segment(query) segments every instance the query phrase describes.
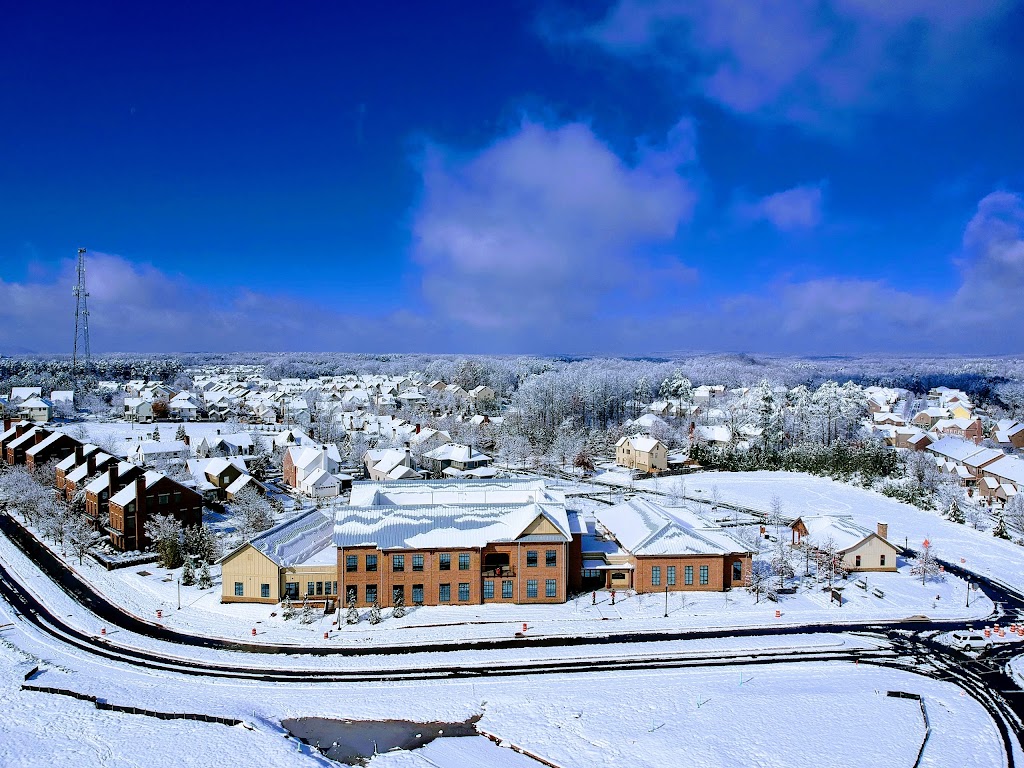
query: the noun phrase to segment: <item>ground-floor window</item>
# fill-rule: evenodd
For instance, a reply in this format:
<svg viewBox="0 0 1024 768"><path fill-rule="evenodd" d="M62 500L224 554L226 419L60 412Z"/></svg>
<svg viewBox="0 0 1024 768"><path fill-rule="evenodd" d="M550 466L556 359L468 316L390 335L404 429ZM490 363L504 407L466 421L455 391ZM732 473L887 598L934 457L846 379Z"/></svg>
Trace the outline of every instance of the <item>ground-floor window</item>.
<svg viewBox="0 0 1024 768"><path fill-rule="evenodd" d="M422 605L424 601L424 588L423 584L414 584L412 587L412 602L417 605Z"/></svg>
<svg viewBox="0 0 1024 768"><path fill-rule="evenodd" d="M313 595L315 592L315 583L311 581L307 583L307 590L306 595Z"/></svg>
<svg viewBox="0 0 1024 768"><path fill-rule="evenodd" d="M244 596L244 584L241 582L234 582L234 592L235 596Z"/></svg>
<svg viewBox="0 0 1024 768"><path fill-rule="evenodd" d="M881 556L880 554L880 566L885 566L886 564L886 555L882 554Z"/></svg>
<svg viewBox="0 0 1024 768"><path fill-rule="evenodd" d="M393 587L392 604L397 605L400 600L404 604L405 596L404 589L404 585L398 585Z"/></svg>
<svg viewBox="0 0 1024 768"><path fill-rule="evenodd" d="M451 601L451 584L439 584L439 601L443 603Z"/></svg>
<svg viewBox="0 0 1024 768"><path fill-rule="evenodd" d="M684 567L684 585L693 585L693 566L688 565Z"/></svg>
<svg viewBox="0 0 1024 768"><path fill-rule="evenodd" d="M350 603L357 600L357 587L348 587L347 590L347 594L346 601Z"/></svg>
<svg viewBox="0 0 1024 768"><path fill-rule="evenodd" d="M502 580L502 598L509 599L513 598L513 582L510 580Z"/></svg>
<svg viewBox="0 0 1024 768"><path fill-rule="evenodd" d="M668 586L676 586L676 566L667 566L667 582Z"/></svg>
<svg viewBox="0 0 1024 768"><path fill-rule="evenodd" d="M553 598L557 596L557 581L553 579L545 580L545 594L547 598Z"/></svg>
<svg viewBox="0 0 1024 768"><path fill-rule="evenodd" d="M483 599L494 599L494 580L485 580L483 584Z"/></svg>
<svg viewBox="0 0 1024 768"><path fill-rule="evenodd" d="M377 602L378 596L378 592L377 585L366 585L366 602L371 604Z"/></svg>
<svg viewBox="0 0 1024 768"><path fill-rule="evenodd" d="M295 598L299 596L299 582L295 581L287 581L284 586L284 591L285 597Z"/></svg>
<svg viewBox="0 0 1024 768"><path fill-rule="evenodd" d="M706 565L700 565L700 585L709 585L709 567Z"/></svg>
<svg viewBox="0 0 1024 768"><path fill-rule="evenodd" d="M323 583L322 581L318 581L317 583L316 581L316 595L320 596L324 594L323 589Z"/></svg>
<svg viewBox="0 0 1024 768"><path fill-rule="evenodd" d="M735 582L741 582L743 579L743 569L742 562L737 561L732 564L732 580Z"/></svg>
<svg viewBox="0 0 1024 768"><path fill-rule="evenodd" d="M584 579L597 578L601 577L602 571L595 569L583 569L582 576Z"/></svg>
<svg viewBox="0 0 1024 768"><path fill-rule="evenodd" d="M470 587L469 583L459 583L458 588L458 597L460 602L464 602L470 600Z"/></svg>
<svg viewBox="0 0 1024 768"><path fill-rule="evenodd" d="M527 598L538 598L538 581L533 579L527 581Z"/></svg>
<svg viewBox="0 0 1024 768"><path fill-rule="evenodd" d="M861 557L862 556L859 555L855 556L855 567L861 567Z"/></svg>
<svg viewBox="0 0 1024 768"><path fill-rule="evenodd" d="M661 582L661 566L653 566L652 569L651 581L653 586L660 586Z"/></svg>
<svg viewBox="0 0 1024 768"><path fill-rule="evenodd" d="M261 598L270 598L270 585L265 583L266 584L261 584Z"/></svg>

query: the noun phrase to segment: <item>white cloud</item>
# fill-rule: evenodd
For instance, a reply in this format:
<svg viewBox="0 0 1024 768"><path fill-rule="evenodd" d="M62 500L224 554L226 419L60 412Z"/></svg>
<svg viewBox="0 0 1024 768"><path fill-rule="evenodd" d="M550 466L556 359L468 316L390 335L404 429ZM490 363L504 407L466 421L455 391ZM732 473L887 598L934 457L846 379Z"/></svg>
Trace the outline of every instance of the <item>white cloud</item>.
<svg viewBox="0 0 1024 768"><path fill-rule="evenodd" d="M747 222L766 221L782 232L790 232L813 229L821 223L822 211L823 185L816 185L802 185L768 195L752 203L742 203L737 206L737 214L740 219Z"/></svg>
<svg viewBox="0 0 1024 768"><path fill-rule="evenodd" d="M996 69L1003 55L992 41L993 30L1013 4L1008 0L977 0L968 3L927 0L778 0L755 3L744 0L620 0L603 20L588 28L563 34L563 39L587 40L614 54L651 63L675 73L681 81L731 111L820 130L844 130L850 118L858 114L895 108L940 108L961 97L968 86Z"/></svg>
<svg viewBox="0 0 1024 768"><path fill-rule="evenodd" d="M526 119L514 132L468 158L437 146L430 147L423 170L424 196L415 218L415 255L423 270L423 287L426 298L443 318L471 332L487 332L502 340L531 340L542 345L572 343L571 334L607 313L612 304L626 300L651 271L678 276L678 260L671 257L654 258L647 249L671 243L681 222L690 218L696 195L684 172L695 156L692 126L686 121L676 126L660 147L642 146L634 163L623 159L583 124L574 123L552 128Z"/></svg>

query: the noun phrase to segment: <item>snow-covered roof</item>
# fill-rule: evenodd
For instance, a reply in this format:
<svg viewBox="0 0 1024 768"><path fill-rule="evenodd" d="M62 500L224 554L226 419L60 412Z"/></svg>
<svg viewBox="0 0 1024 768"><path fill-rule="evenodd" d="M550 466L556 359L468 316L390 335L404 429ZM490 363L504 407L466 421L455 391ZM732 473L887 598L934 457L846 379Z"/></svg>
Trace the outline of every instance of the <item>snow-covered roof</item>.
<svg viewBox="0 0 1024 768"><path fill-rule="evenodd" d="M992 475L1002 480L1011 482L1019 486L1024 484L1024 461L1014 456L1007 456L988 465L984 468L984 472Z"/></svg>
<svg viewBox="0 0 1024 768"><path fill-rule="evenodd" d="M746 548L722 530L709 527L697 527L693 523L703 523L698 519L685 519L657 504L642 498L637 497L616 505L595 510L594 515L607 530L613 534L621 546L635 556L656 555L721 555L744 552Z"/></svg>
<svg viewBox="0 0 1024 768"><path fill-rule="evenodd" d="M336 553L332 543L333 519L316 508L291 520L269 529L250 540L248 544L281 567L300 565L329 548ZM231 557L232 552L224 558Z"/></svg>
<svg viewBox="0 0 1024 768"><path fill-rule="evenodd" d="M564 505L527 503L523 505L508 505L492 504L414 505L391 508L373 507L341 507L335 512L334 543L340 547L373 546L383 549L478 548L490 543L516 541L538 517L545 517L560 533L550 535L550 540L570 541L571 535Z"/></svg>
<svg viewBox="0 0 1024 768"><path fill-rule="evenodd" d="M961 462L984 450L972 442L956 437L944 437L929 445L926 450L934 454L947 458L956 462Z"/></svg>
<svg viewBox="0 0 1024 768"><path fill-rule="evenodd" d="M109 473L105 472L92 481L86 486L86 490L93 493L99 493L107 489L108 485ZM128 472L138 469L137 465L124 461L119 461L117 465L116 476L119 478L123 476Z"/></svg>
<svg viewBox="0 0 1024 768"><path fill-rule="evenodd" d="M656 446L661 444L660 441L647 435L636 435L634 436L626 436L617 441L616 446L620 446L627 443L635 450L642 452L651 452Z"/></svg>
<svg viewBox="0 0 1024 768"><path fill-rule="evenodd" d="M473 461L491 461L490 457L478 451L473 447L457 443L447 443L425 454L423 457L438 461L447 460L463 463Z"/></svg>
<svg viewBox="0 0 1024 768"><path fill-rule="evenodd" d="M808 532L807 537L815 546L821 546L830 538L838 551L845 551L858 544L865 539L878 533L863 526L857 524L849 517L825 515L799 517Z"/></svg>
<svg viewBox="0 0 1024 768"><path fill-rule="evenodd" d="M520 505L534 502L548 504L565 504L564 491L547 487L543 479L537 478L486 480L442 480L385 482L365 481L353 483L350 501L352 506L393 506L438 504L481 504Z"/></svg>
<svg viewBox="0 0 1024 768"><path fill-rule="evenodd" d="M33 457L60 440L67 437L64 433L58 432L54 432L47 436L40 442L30 448L27 449L26 454Z"/></svg>
<svg viewBox="0 0 1024 768"><path fill-rule="evenodd" d="M136 499L136 482L132 482L124 488L119 491L110 498L110 503L122 506ZM161 472L150 470L144 473L145 488L148 489L165 476Z"/></svg>

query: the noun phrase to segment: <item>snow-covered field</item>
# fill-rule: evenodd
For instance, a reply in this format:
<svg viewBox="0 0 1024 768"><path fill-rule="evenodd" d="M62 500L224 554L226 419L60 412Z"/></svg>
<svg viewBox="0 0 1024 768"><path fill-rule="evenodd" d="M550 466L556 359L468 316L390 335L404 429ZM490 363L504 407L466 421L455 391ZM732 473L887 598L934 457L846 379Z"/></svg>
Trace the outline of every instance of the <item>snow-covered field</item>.
<svg viewBox="0 0 1024 768"><path fill-rule="evenodd" d="M889 689L922 694L933 729L922 763L929 766L1001 765L1000 745L995 728L982 708L951 684L874 666L816 662L731 668L639 671L615 671L613 662L606 673L472 680L365 684L281 685L222 680L197 682L189 677L133 669L64 651L20 629L4 633L13 642L56 665L39 677L39 684L72 687L119 704L238 717L253 725L254 730L97 712L88 702L17 690L21 675L35 663L7 644L0 644L0 697L5 713L4 738L0 744L0 765L322 765L283 734L278 725L283 718L313 716L363 720L459 721L482 713L479 728L566 768L587 768L594 765L665 766L687 763L798 768L867 764L912 765L925 731L917 701L887 697ZM519 756L494 749L481 741L459 745L441 740L431 749L374 759L375 767L428 766L463 768L467 754L489 766L524 766ZM0 623L11 620L0 610Z"/></svg>
<svg viewBox="0 0 1024 768"><path fill-rule="evenodd" d="M127 453L135 442L147 440L154 429L159 429L162 441L172 441L180 425L184 427L192 443L196 444L204 437L215 435L219 432L225 434L249 430L248 425L232 424L225 422L201 422L146 424L138 424L120 421L85 421L67 423L59 429L78 439L92 442L105 448L113 448L123 454Z"/></svg>

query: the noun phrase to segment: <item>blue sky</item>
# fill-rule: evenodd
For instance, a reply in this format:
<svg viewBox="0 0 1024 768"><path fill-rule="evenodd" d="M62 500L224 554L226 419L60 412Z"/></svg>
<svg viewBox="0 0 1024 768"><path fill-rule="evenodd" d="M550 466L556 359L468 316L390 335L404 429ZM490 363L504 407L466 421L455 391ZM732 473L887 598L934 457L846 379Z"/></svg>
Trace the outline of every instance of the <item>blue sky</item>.
<svg viewBox="0 0 1024 768"><path fill-rule="evenodd" d="M819 354L882 352L1015 353L1024 351L1019 291L1024 285L1024 100L1023 4L986 0L963 4L917 0L794 0L759 4L736 0L621 0L604 4L560 2L351 4L220 3L188 8L38 3L7 10L1 41L0 212L0 351L66 352L72 339L72 261L80 244L89 248L93 346L97 351L294 350L648 354L683 349Z"/></svg>

